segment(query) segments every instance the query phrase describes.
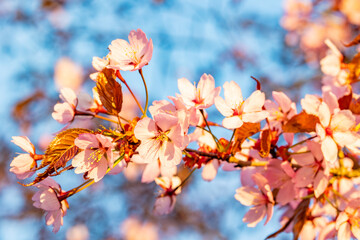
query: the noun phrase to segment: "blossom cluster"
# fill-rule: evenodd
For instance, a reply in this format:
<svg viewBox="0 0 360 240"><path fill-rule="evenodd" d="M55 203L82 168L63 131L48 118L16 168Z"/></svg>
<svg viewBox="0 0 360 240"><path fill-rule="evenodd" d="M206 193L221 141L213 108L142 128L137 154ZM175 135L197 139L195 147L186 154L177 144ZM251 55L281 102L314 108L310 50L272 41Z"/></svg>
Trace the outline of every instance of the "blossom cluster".
<svg viewBox="0 0 360 240"><path fill-rule="evenodd" d="M305 53L305 59L307 63L317 64L318 62L326 52L326 47L323 42L327 39L330 39L336 43L345 43L350 41L355 36L352 36L352 29L357 28L360 24L360 2L356 0L318 1L303 0L288 0L284 2L284 14L281 20L280 24L287 32L285 38L285 42L290 46L300 46L301 50Z"/></svg>
<svg viewBox="0 0 360 240"><path fill-rule="evenodd" d="M274 91L271 99L267 99L258 79L257 89L247 97L243 96L241 88L236 81L225 82L222 86L217 86L213 76L204 72L197 84L185 78L178 79L179 92L165 100L155 101L148 107L148 93L142 68L150 63L154 43L140 29L130 32L129 41L118 39L113 41L109 47L110 52L105 58L93 57L93 66L97 72L90 75L96 85L93 90L93 97L78 95L70 88L60 89L62 102L54 106L53 118L65 126L50 144L44 154L37 154L34 146L27 137L13 137L13 142L27 152L14 158L10 170L20 179L28 179L37 172L36 178L26 186L34 185L40 190L33 196L34 206L46 210L46 223L54 226L53 231L58 232L68 207L67 198L101 180L106 174L118 174L133 164L145 164L141 181L145 183L154 182L162 188L154 203L154 214L169 214L176 206L176 199L185 183L197 169L202 169L202 178L206 181L213 181L221 167L224 171L239 171L242 185L234 191L235 199L245 206L251 207L242 219L251 228L264 219L266 224L272 219L274 209L284 212L281 220L283 228L274 233L272 237L284 231L292 231L295 236L304 239L330 239L337 235L339 239L349 239L353 236L360 240L360 194L358 187L360 176L359 164L360 146L360 98L354 86L359 82L359 59L358 54L349 62L330 40L326 40L329 50L325 58L321 60L321 68L324 73L322 95L307 94L297 106L285 93ZM142 106L121 74L122 71L138 71L143 82L146 93L146 104ZM63 191L52 177L73 169L75 174L82 174L85 180L83 184L68 191ZM82 128L68 128L78 116L90 120L97 118L115 123L117 127L93 130ZM126 86L143 114L132 119L124 118L122 87ZM229 139L219 138L213 133L213 128L220 128L233 133ZM222 123L216 123L206 111L215 107L222 116ZM189 176L181 180L177 175L179 165L189 169ZM190 143L197 148L190 148Z"/></svg>

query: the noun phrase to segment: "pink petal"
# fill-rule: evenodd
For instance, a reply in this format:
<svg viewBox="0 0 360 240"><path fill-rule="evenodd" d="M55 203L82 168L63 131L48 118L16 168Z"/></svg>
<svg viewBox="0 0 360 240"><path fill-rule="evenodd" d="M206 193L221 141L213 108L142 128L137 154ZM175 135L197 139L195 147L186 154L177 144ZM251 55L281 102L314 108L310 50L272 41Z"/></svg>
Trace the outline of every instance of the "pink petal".
<svg viewBox="0 0 360 240"><path fill-rule="evenodd" d="M102 179L105 175L108 168L108 165L106 160L104 159L106 158L102 158L99 162L98 166L89 171L88 175L87 175L90 179L94 179L95 182L97 182Z"/></svg>
<svg viewBox="0 0 360 240"><path fill-rule="evenodd" d="M235 199L239 201L242 204L246 206L250 206L255 204L254 203L256 202L256 199L260 199L264 197L263 196L261 192L257 189L253 187L245 186L240 188L239 188L236 190Z"/></svg>
<svg viewBox="0 0 360 240"><path fill-rule="evenodd" d="M330 110L327 104L323 102L322 102L319 107L319 111L318 114L320 121L321 125L325 127L329 126L330 120L331 115Z"/></svg>
<svg viewBox="0 0 360 240"><path fill-rule="evenodd" d="M191 100L195 100L196 98L196 90L195 86L187 79L185 78L181 78L179 79L178 80L178 88L181 94L181 96L185 98L184 101L186 100L185 104L189 104L189 99L191 104ZM194 105L193 103L192 105Z"/></svg>
<svg viewBox="0 0 360 240"><path fill-rule="evenodd" d="M161 112L153 116L157 126L164 132L177 125L179 121L179 120L177 117L166 113Z"/></svg>
<svg viewBox="0 0 360 240"><path fill-rule="evenodd" d="M323 93L323 101L328 105L329 109L332 114L334 113L334 110L339 108L338 100L336 96L331 92L329 91L327 91Z"/></svg>
<svg viewBox="0 0 360 240"><path fill-rule="evenodd" d="M265 102L265 94L258 90L257 90L251 94L249 98L245 100L243 108L243 111L248 113L249 112L261 111L263 106Z"/></svg>
<svg viewBox="0 0 360 240"><path fill-rule="evenodd" d="M279 105L282 111L282 112L286 113L290 111L292 101L282 92L278 92L274 91L273 90L272 95L274 99Z"/></svg>
<svg viewBox="0 0 360 240"><path fill-rule="evenodd" d="M146 166L142 175L142 177L141 182L145 183L149 183L155 180L160 174L160 167L158 161L153 161L146 165Z"/></svg>
<svg viewBox="0 0 360 240"><path fill-rule="evenodd" d="M265 217L267 208L263 205L259 205L261 206L256 206L252 208L247 212L243 218L243 221L246 222L248 227L254 227Z"/></svg>
<svg viewBox="0 0 360 240"><path fill-rule="evenodd" d="M155 121L147 117L145 117L139 121L135 127L134 132L135 137L140 140L142 141L144 140L151 139L156 136L157 130L156 124Z"/></svg>
<svg viewBox="0 0 360 240"><path fill-rule="evenodd" d="M221 114L226 117L232 116L234 112L232 108L226 104L226 102L219 96L215 98L214 102L216 107Z"/></svg>
<svg viewBox="0 0 360 240"><path fill-rule="evenodd" d="M263 120L269 116L269 113L266 111L261 111L257 112L247 112L242 114L242 120L245 122L249 122L254 123L259 122Z"/></svg>
<svg viewBox="0 0 360 240"><path fill-rule="evenodd" d="M159 155L159 156L161 163L162 164L166 167L171 167L180 163L182 158L182 150L174 145L174 143L167 141L165 141L162 146L161 152Z"/></svg>
<svg viewBox="0 0 360 240"><path fill-rule="evenodd" d="M239 106L243 102L243 98L242 94L241 89L237 83L233 81L229 82L225 82L223 86L224 90L225 101L227 105L228 106L233 109L234 109Z"/></svg>
<svg viewBox="0 0 360 240"><path fill-rule="evenodd" d="M345 240L350 240L351 238L350 224L347 222L343 223L338 227L338 233L337 235L338 239Z"/></svg>
<svg viewBox="0 0 360 240"><path fill-rule="evenodd" d="M213 92L215 88L215 83L214 79L210 74L206 74L204 73L201 77L197 87L197 91L200 92L200 98L203 99L204 99L210 96L213 97L216 97L211 95L215 94Z"/></svg>
<svg viewBox="0 0 360 240"><path fill-rule="evenodd" d="M11 143L12 142L21 148L26 152L33 154L35 153L35 148L34 146L26 136L14 136L13 135Z"/></svg>
<svg viewBox="0 0 360 240"><path fill-rule="evenodd" d="M214 179L216 177L219 166L219 161L215 159L213 160L212 160L205 165L202 172L202 178L206 181L210 181Z"/></svg>
<svg viewBox="0 0 360 240"><path fill-rule="evenodd" d="M321 149L323 153L324 157L325 160L331 163L335 163L337 159L338 152L338 148L336 144L332 138L328 136L326 136L321 145Z"/></svg>
<svg viewBox="0 0 360 240"><path fill-rule="evenodd" d="M243 122L239 116L233 116L231 117L225 117L227 118L223 119L223 122L222 123L225 128L231 129L235 129L241 127L243 124Z"/></svg>
<svg viewBox="0 0 360 240"><path fill-rule="evenodd" d="M147 44L148 40L145 34L141 29L137 29L137 31L133 30L130 32L128 37L131 47L137 52L142 50Z"/></svg>
<svg viewBox="0 0 360 240"><path fill-rule="evenodd" d="M137 150L139 154L142 159L141 162L137 161L137 163L149 163L152 161L156 161L159 157L160 152L160 148L161 144L159 140L155 140L149 139L151 140L143 140Z"/></svg>
<svg viewBox="0 0 360 240"><path fill-rule="evenodd" d="M296 172L294 180L295 180L295 186L299 188L303 187L307 187L308 185L312 184L315 176L315 172L313 168L311 167L303 167L296 171Z"/></svg>
<svg viewBox="0 0 360 240"><path fill-rule="evenodd" d="M63 101L68 103L72 105L73 106L77 106L77 101L78 103L77 97L74 91L70 88L62 88L60 91L60 97Z"/></svg>
<svg viewBox="0 0 360 240"><path fill-rule="evenodd" d="M155 215L160 215L169 214L173 209L176 201L176 197L174 196L172 197L168 196L164 196L166 197L161 197L157 198L154 205L154 209L153 211Z"/></svg>
<svg viewBox="0 0 360 240"><path fill-rule="evenodd" d="M336 131L347 131L351 129L351 128L355 126L355 118L351 111L347 110L341 110L341 111L337 113L332 117L330 126L331 128L332 129Z"/></svg>
<svg viewBox="0 0 360 240"><path fill-rule="evenodd" d="M326 189L328 185L329 181L328 176L327 177L324 173L324 171L320 170L322 171L319 171L314 180L314 193L316 198L318 198Z"/></svg>

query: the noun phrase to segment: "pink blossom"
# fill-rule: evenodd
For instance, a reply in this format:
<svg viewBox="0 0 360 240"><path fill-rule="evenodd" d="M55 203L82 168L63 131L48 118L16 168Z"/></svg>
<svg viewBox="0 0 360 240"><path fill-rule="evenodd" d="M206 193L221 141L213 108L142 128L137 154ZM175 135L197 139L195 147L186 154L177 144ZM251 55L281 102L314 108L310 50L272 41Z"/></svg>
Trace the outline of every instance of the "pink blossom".
<svg viewBox="0 0 360 240"><path fill-rule="evenodd" d="M72 122L75 116L75 112L78 101L77 97L75 93L72 89L68 88L64 88L60 90L60 98L65 102L61 103L57 103L54 107L54 112L52 113L52 117L57 121L62 124L66 124L67 123Z"/></svg>
<svg viewBox="0 0 360 240"><path fill-rule="evenodd" d="M93 57L92 64L92 65L97 72L90 74L90 79L96 81L97 77L100 71L101 72L108 64L109 66L109 60L106 56L106 58Z"/></svg>
<svg viewBox="0 0 360 240"><path fill-rule="evenodd" d="M281 129L281 126L284 124L292 117L297 113L295 103L291 101L289 97L287 97L284 93L280 92L273 91L272 93L273 99L274 97L275 103L270 100L266 100L264 105L265 109L269 112L269 116L268 118L270 122L270 127L272 128L276 127Z"/></svg>
<svg viewBox="0 0 360 240"><path fill-rule="evenodd" d="M333 43L328 39L327 40L326 38L325 43L330 49L330 50L326 56L320 62L321 66L321 70L322 70L324 74L332 76L337 76L339 73L341 69L342 59L343 61L343 56L341 53Z"/></svg>
<svg viewBox="0 0 360 240"><path fill-rule="evenodd" d="M328 165L326 161L323 161L323 154L321 150L321 144L311 141L306 142L311 153L294 154L293 157L296 163L302 167L296 171L295 176L295 186L299 188L306 187L311 184L313 185L315 197L318 198L326 189L328 185L329 181L330 173ZM300 152L304 151L302 148Z"/></svg>
<svg viewBox="0 0 360 240"><path fill-rule="evenodd" d="M173 177L166 177L156 178L155 181L159 186L163 188L164 192L163 194L159 196L155 202L154 206L154 210L153 210L155 215L160 215L169 214L173 209L175 205L176 201L176 195L177 195L181 193L181 187L179 187L181 183L181 181L179 177L175 176Z"/></svg>
<svg viewBox="0 0 360 240"><path fill-rule="evenodd" d="M178 87L181 94L176 96L182 99L183 103L189 108L194 107L197 109L202 109L210 107L214 104L214 98L219 95L220 87L215 88L215 82L213 77L209 74L203 74L201 77L197 87L191 83L188 79L184 78L178 79Z"/></svg>
<svg viewBox="0 0 360 240"><path fill-rule="evenodd" d="M128 37L129 43L122 39L117 39L113 41L109 47L110 52L109 56L110 60L110 64L108 67L113 69L127 71L133 71L141 69L144 66L148 64L152 57L153 47L152 39L148 40L144 32L140 29L136 30L138 31L132 30Z"/></svg>
<svg viewBox="0 0 360 240"><path fill-rule="evenodd" d="M66 200L59 201L59 197L64 193L59 185L52 178L48 177L36 185L39 189L32 198L34 202L33 205L38 208L40 208L46 211L46 217L45 215L47 225L53 225L53 232L57 232L63 224L63 217L65 216L68 206Z"/></svg>
<svg viewBox="0 0 360 240"><path fill-rule="evenodd" d="M234 129L238 128L242 126L244 122L249 122L254 123L259 122L264 119L269 115L268 112L262 110L265 100L265 94L257 90L251 94L249 98L244 101L242 95L241 88L233 81L224 83L224 90L225 100L219 96L215 98L215 105L222 115L226 117L223 121L223 126L229 129Z"/></svg>
<svg viewBox="0 0 360 240"><path fill-rule="evenodd" d="M337 160L338 149L338 145L342 147L353 144L357 140L356 136L350 131L355 125L355 118L349 110L343 110L337 111L333 115L332 112L334 112L333 108L324 102L322 102L319 107L319 116L320 122L316 126L316 132L320 139L321 143L321 148L325 158L328 162L333 163Z"/></svg>
<svg viewBox="0 0 360 240"><path fill-rule="evenodd" d="M360 220L360 215L358 211L360 204L359 206L360 199L354 199L348 203L348 207L342 212L337 216L336 223L336 229L338 232L337 237L338 235L338 239L345 239L343 240L351 239L351 234L353 234L354 235L356 239L360 239L360 228L359 224Z"/></svg>
<svg viewBox="0 0 360 240"><path fill-rule="evenodd" d="M85 133L79 135L79 137L75 139L75 145L83 150L73 158L72 165L76 168L74 172L78 174L82 173L86 173L86 177L93 179L96 183L103 178L108 168L112 168L114 163L113 152L112 153L113 148L112 139L108 137L98 134Z"/></svg>
<svg viewBox="0 0 360 240"><path fill-rule="evenodd" d="M276 159L271 159L265 170L264 175L268 181L271 188L278 188L278 193L276 196L276 201L282 205L284 205L298 198L298 190L295 186L295 173L288 161L282 162Z"/></svg>
<svg viewBox="0 0 360 240"><path fill-rule="evenodd" d="M244 205L249 206L255 205L244 215L243 221L248 223L247 227L255 227L266 215L267 217L265 224L271 219L273 212L273 207L275 203L273 197L271 189L266 178L259 173L255 173L252 177L254 181L259 188L259 189L253 187L245 186L241 187L236 190L235 198Z"/></svg>
<svg viewBox="0 0 360 240"><path fill-rule="evenodd" d="M172 178L170 177L174 176L177 172L177 167L175 166L167 167L163 166L159 160L159 158L157 161L153 161L147 164L144 170L142 177L141 182L146 183L148 183L154 181L159 175Z"/></svg>
<svg viewBox="0 0 360 240"><path fill-rule="evenodd" d="M36 162L34 158L36 156L35 152L35 148L34 146L27 137L23 136L16 136L12 137L12 142L17 145L21 148L26 152L29 154L20 154L16 157L13 160L10 165L11 169L10 168L10 172L12 172L16 175L18 179L24 179L32 176L35 172L36 166Z"/></svg>
<svg viewBox="0 0 360 240"><path fill-rule="evenodd" d="M137 163L148 163L155 161L159 158L161 163L166 167L171 167L180 163L182 156L182 151L188 143L188 137L183 135L183 133L177 117L164 113L160 113L155 115L153 120L147 117L144 118L138 122L134 130L135 137L141 141L140 145L137 149L139 156Z"/></svg>
<svg viewBox="0 0 360 240"><path fill-rule="evenodd" d="M60 59L59 59L55 66L55 70L54 77L55 83L58 89L66 88L70 88L76 91L77 90L79 89L83 81L83 70L80 65L79 65L74 62L69 58L65 57L64 57Z"/></svg>
<svg viewBox="0 0 360 240"><path fill-rule="evenodd" d="M143 223L138 219L134 217L128 217L121 225L121 230L123 234L123 240L158 240L159 238L157 230L156 225L150 222Z"/></svg>
<svg viewBox="0 0 360 240"><path fill-rule="evenodd" d="M216 159L213 159L208 162L207 162L203 168L202 174L202 178L206 181L211 181L216 177L218 170L218 169L220 165L220 161Z"/></svg>

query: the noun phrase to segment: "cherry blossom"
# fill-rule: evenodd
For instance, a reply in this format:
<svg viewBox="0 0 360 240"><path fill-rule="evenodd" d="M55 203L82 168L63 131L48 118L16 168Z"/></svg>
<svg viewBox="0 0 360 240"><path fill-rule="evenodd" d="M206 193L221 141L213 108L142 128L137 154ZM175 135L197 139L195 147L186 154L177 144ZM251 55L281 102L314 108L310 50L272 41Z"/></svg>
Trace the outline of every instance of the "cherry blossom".
<svg viewBox="0 0 360 240"><path fill-rule="evenodd" d="M280 92L273 91L272 93L273 99L274 97L275 102L269 101L271 100L266 100L264 104L265 109L269 112L269 114L268 118L271 124L270 128L274 128L275 127L280 128L284 124L292 117L297 113L295 103L291 101L289 97L287 97L284 93Z"/></svg>
<svg viewBox="0 0 360 240"><path fill-rule="evenodd" d="M356 239L360 239L360 226L359 228L360 216L358 211L360 204L360 197L359 199L355 199L349 202L347 207L344 212L340 212L336 220L336 229L338 232L337 237L338 235L338 239L350 240L351 238L351 234L353 234L354 235Z"/></svg>
<svg viewBox="0 0 360 240"><path fill-rule="evenodd" d="M108 67L113 69L127 71L133 71L141 69L144 66L148 64L152 57L153 47L152 39L148 40L144 32L140 29L136 30L138 31L132 30L128 37L129 43L122 39L117 39L113 41L109 47L110 52L109 56L110 60L110 64Z"/></svg>
<svg viewBox="0 0 360 240"><path fill-rule="evenodd" d="M154 210L153 210L155 215L160 215L169 214L173 209L175 205L176 201L176 195L180 194L181 192L181 187L179 187L181 183L181 179L179 177L175 176L173 177L166 177L156 178L155 180L156 184L163 188L164 192L156 199L154 206Z"/></svg>
<svg viewBox="0 0 360 240"><path fill-rule="evenodd" d="M93 179L96 183L103 178L106 173L107 169L113 167L114 159L112 150L113 148L112 139L103 135L99 134L84 133L79 135L79 137L75 139L75 145L83 150L73 158L72 165L76 168L74 172L78 174L83 173L87 173L86 177Z"/></svg>
<svg viewBox="0 0 360 240"><path fill-rule="evenodd" d="M182 130L177 117L164 113L160 113L155 115L153 120L147 117L144 118L138 122L134 130L135 137L141 141L140 145L137 149L139 156L137 163L148 163L155 161L159 158L161 163L166 167L171 167L180 163L182 156L182 151L188 143L188 137L183 135Z"/></svg>
<svg viewBox="0 0 360 240"><path fill-rule="evenodd" d="M34 202L33 205L38 208L40 208L46 211L46 217L45 215L47 225L53 225L53 232L58 232L60 228L63 224L63 217L65 216L68 206L67 201L65 200L60 201L59 198L64 192L62 190L59 184L49 177L35 185L40 190L31 198Z"/></svg>
<svg viewBox="0 0 360 240"><path fill-rule="evenodd" d="M276 202L282 205L289 203L295 199L297 199L299 194L298 190L295 186L295 177L296 175L289 162L286 161L282 162L276 159L271 159L266 167L264 174L271 188L277 188L278 192L276 196Z"/></svg>
<svg viewBox="0 0 360 240"><path fill-rule="evenodd" d="M187 78L182 78L178 79L178 87L181 94L177 94L177 97L182 99L183 102L188 108L193 107L197 109L204 109L209 107L214 104L214 98L219 95L220 87L215 87L215 81L213 77L209 74L203 74L200 79L199 83L195 87Z"/></svg>
<svg viewBox="0 0 360 240"><path fill-rule="evenodd" d="M73 90L69 88L64 88L60 90L60 98L65 102L61 103L57 103L54 107L54 112L52 113L52 117L57 121L62 124L66 124L72 122L75 116L75 112L78 102L77 96Z"/></svg>
<svg viewBox="0 0 360 240"><path fill-rule="evenodd" d="M333 163L337 160L338 150L338 145L342 147L344 146L353 144L357 139L355 135L350 131L355 125L355 119L350 110L340 110L333 114L330 113L334 111L329 105L324 102L322 102L319 107L319 115L320 123L316 124L316 134L320 137L321 143L321 149L324 155L324 158L331 163Z"/></svg>
<svg viewBox="0 0 360 240"><path fill-rule="evenodd" d="M10 172L12 172L16 175L18 179L23 179L31 177L35 172L36 164L36 162L34 158L36 156L35 152L35 148L34 146L27 137L23 136L16 136L12 137L12 142L17 145L21 148L26 152L29 154L20 154L16 157L13 160L10 165Z"/></svg>
<svg viewBox="0 0 360 240"><path fill-rule="evenodd" d="M229 129L233 129L238 128L242 126L244 122L253 122L251 123L259 122L264 119L268 116L268 112L262 110L265 100L265 94L257 90L251 94L249 98L244 101L242 95L241 89L238 84L233 81L224 83L224 90L225 100L219 96L215 98L215 105L222 115L226 117L223 121L223 126Z"/></svg>
<svg viewBox="0 0 360 240"><path fill-rule="evenodd" d="M273 212L273 207L275 203L273 197L271 189L266 178L259 173L257 173L252 176L252 178L254 181L259 188L259 189L252 187L248 186L244 186L236 190L235 198L244 205L249 206L255 205L244 215L243 221L246 222L248 227L254 227L266 216L265 224L271 219Z"/></svg>
<svg viewBox="0 0 360 240"><path fill-rule="evenodd" d="M316 199L324 192L328 185L330 176L329 167L327 161L323 161L324 158L322 153L320 144L312 141L308 141L307 144L310 152L306 153L298 154L293 155L293 158L298 165L303 166L295 172L295 186L300 188L301 187L305 187L313 183L314 192ZM303 149L300 149L299 152L307 152Z"/></svg>

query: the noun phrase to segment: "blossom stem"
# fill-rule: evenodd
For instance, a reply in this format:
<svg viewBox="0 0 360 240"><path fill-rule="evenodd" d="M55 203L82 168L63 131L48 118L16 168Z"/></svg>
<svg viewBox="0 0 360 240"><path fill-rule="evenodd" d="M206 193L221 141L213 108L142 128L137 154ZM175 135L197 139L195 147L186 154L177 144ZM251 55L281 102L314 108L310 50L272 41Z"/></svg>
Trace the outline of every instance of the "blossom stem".
<svg viewBox="0 0 360 240"><path fill-rule="evenodd" d="M139 69L139 72L141 76L142 80L143 81L146 94L145 110L143 112L143 116L146 116L147 111L148 107L148 99L149 101L148 91L145 79L143 75L142 69Z"/></svg>
<svg viewBox="0 0 360 240"><path fill-rule="evenodd" d="M231 145L231 143L235 135L236 129L234 129L231 137L228 144L227 145L225 149L225 152L228 150Z"/></svg>
<svg viewBox="0 0 360 240"><path fill-rule="evenodd" d="M174 189L173 188L172 192L176 192L177 189L183 186L186 182L191 176L196 169L197 168L193 168L189 174L181 183L181 184Z"/></svg>
<svg viewBox="0 0 360 240"><path fill-rule="evenodd" d="M209 131L209 132L213 138L216 144L218 149L220 148L219 144L217 139L212 132L205 116L203 109L200 109L200 111L207 127Z"/></svg>
<svg viewBox="0 0 360 240"><path fill-rule="evenodd" d="M314 138L318 136L313 136L311 137L310 137L295 144L294 144L288 148L292 148L298 145L300 145L304 143L309 140L313 139Z"/></svg>
<svg viewBox="0 0 360 240"><path fill-rule="evenodd" d="M92 179L90 179L86 181L77 187L70 190L66 192L67 193L59 197L59 201L61 201L65 199L70 197L75 194L90 186L94 183L94 180Z"/></svg>
<svg viewBox="0 0 360 240"><path fill-rule="evenodd" d="M108 118L98 115L94 115L95 118L97 118L111 122L116 123L118 123L118 121Z"/></svg>
<svg viewBox="0 0 360 240"><path fill-rule="evenodd" d="M133 97L139 108L144 115L144 110L136 97L129 86L126 81L122 76L118 70L116 74L116 75L121 81L122 82L123 82Z"/></svg>

